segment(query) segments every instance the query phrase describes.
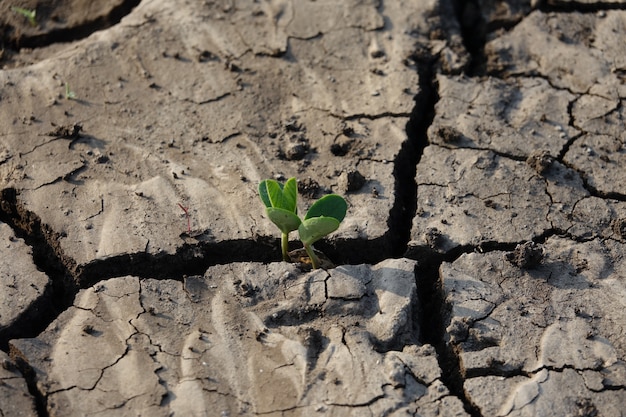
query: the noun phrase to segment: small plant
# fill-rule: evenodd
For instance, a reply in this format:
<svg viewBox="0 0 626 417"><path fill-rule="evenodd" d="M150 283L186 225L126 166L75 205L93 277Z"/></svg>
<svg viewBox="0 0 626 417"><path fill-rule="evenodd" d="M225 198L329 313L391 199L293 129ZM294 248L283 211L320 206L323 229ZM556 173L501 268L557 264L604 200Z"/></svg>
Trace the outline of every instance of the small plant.
<svg viewBox="0 0 626 417"><path fill-rule="evenodd" d="M65 98L68 100L75 99L76 97L76 95L73 90L72 92L69 85L66 81L65 86Z"/></svg>
<svg viewBox="0 0 626 417"><path fill-rule="evenodd" d="M335 194L330 194L321 198L312 205L307 212L303 221L298 228L298 233L314 269L318 268L319 262L312 245L317 241L336 230L340 225L346 214L347 206L346 200Z"/></svg>
<svg viewBox="0 0 626 417"><path fill-rule="evenodd" d="M288 250L288 234L297 229L301 241L314 269L319 268L320 262L313 248L313 244L325 236L337 230L347 211L347 203L343 198L335 194L329 194L319 199L311 206L302 221L297 214L297 186L295 178L290 178L284 185L274 180L264 180L259 185L259 195L266 208L266 212L269 218L281 231L281 244L283 260L290 261Z"/></svg>
<svg viewBox="0 0 626 417"><path fill-rule="evenodd" d="M297 214L297 186L295 178L290 178L284 185L274 180L265 180L260 183L258 189L260 197L266 208L266 212L269 218L281 231L281 244L283 260L288 262L290 259L288 253L288 236L290 232L297 230L301 223L301 221Z"/></svg>
<svg viewBox="0 0 626 417"><path fill-rule="evenodd" d="M36 17L36 9L30 10L24 8L13 6L11 8L12 11L21 15L28 19L30 25L34 27L37 26Z"/></svg>

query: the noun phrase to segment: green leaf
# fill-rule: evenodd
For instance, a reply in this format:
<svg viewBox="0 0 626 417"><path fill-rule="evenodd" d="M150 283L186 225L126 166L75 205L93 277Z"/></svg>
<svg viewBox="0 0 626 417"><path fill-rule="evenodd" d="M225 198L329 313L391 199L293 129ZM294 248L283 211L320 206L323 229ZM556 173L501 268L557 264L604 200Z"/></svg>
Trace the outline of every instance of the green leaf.
<svg viewBox="0 0 626 417"><path fill-rule="evenodd" d="M37 26L36 17L36 9L30 10L23 8L13 6L12 5L11 10L27 18L29 22L32 26Z"/></svg>
<svg viewBox="0 0 626 417"><path fill-rule="evenodd" d="M270 207L272 206L269 198L267 187L267 183L271 180L263 180L259 185L258 189L259 195L262 201L266 207Z"/></svg>
<svg viewBox="0 0 626 417"><path fill-rule="evenodd" d="M297 182L295 177L288 179L283 188L283 201L285 205L283 208L297 214Z"/></svg>
<svg viewBox="0 0 626 417"><path fill-rule="evenodd" d="M273 180L266 180L267 193L271 204L271 207L284 209L294 213L296 212L297 187L295 178L290 178L285 185L279 183Z"/></svg>
<svg viewBox="0 0 626 417"><path fill-rule="evenodd" d="M314 218L305 219L298 228L298 231L300 239L305 245L311 245L323 237L338 229L340 221L332 217L312 217Z"/></svg>
<svg viewBox="0 0 626 417"><path fill-rule="evenodd" d="M329 194L319 199L310 207L305 216L305 220L318 217L330 217L335 219L340 223L344 218L347 211L347 204L344 198L335 194Z"/></svg>
<svg viewBox="0 0 626 417"><path fill-rule="evenodd" d="M301 222L300 218L294 213L280 208L269 207L265 209L270 220L284 233L288 233L295 230L300 226Z"/></svg>

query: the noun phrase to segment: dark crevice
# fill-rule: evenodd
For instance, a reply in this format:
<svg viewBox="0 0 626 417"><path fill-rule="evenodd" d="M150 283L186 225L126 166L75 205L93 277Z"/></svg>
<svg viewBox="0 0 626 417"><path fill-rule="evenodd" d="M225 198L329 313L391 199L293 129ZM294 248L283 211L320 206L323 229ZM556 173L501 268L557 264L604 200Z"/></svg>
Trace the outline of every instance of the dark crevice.
<svg viewBox="0 0 626 417"><path fill-rule="evenodd" d="M573 136L569 138L568 139L566 143L564 144L556 157L556 160L565 165L566 165L564 160L565 156L572 146L577 140L583 136L583 132Z"/></svg>
<svg viewBox="0 0 626 417"><path fill-rule="evenodd" d="M427 52L410 57L417 63L419 75L419 93L416 99L416 104L406 128L409 140L403 147L397 160L394 175L396 182L396 194L398 201L391 214L390 228L396 237L393 248L393 256L408 256L418 261L416 272L417 292L421 310L417 318L419 324L421 342L435 347L442 374L441 379L453 395L462 400L465 410L473 417L481 417L480 411L469 399L463 388L464 379L458 357L445 340L445 322L449 316L450 307L446 305L441 281L439 277L439 268L442 262L454 260L463 253L475 249L468 247L459 247L445 255L432 250L421 251L419 255L407 246L411 236L412 222L417 210L417 194L416 169L425 148L429 145L428 130L434 120L436 103L439 99L435 70L438 64L433 56Z"/></svg>
<svg viewBox="0 0 626 417"><path fill-rule="evenodd" d="M608 2L599 1L592 3L582 1L556 0L542 0L537 7L541 12L546 13L556 12L561 13L597 13L598 11L609 10L626 10L626 4L607 1Z"/></svg>
<svg viewBox="0 0 626 417"><path fill-rule="evenodd" d="M608 192L601 191L589 184L587 177L578 170L572 167L569 167L580 173L583 182L583 187L589 192L591 196L596 197L602 199L610 199L619 201L626 202L626 194L621 193L612 191Z"/></svg>
<svg viewBox="0 0 626 417"><path fill-rule="evenodd" d="M482 375L479 370L465 370L461 362L457 346L446 340L446 329L450 322L452 306L445 302L446 295L444 291L442 278L438 272L443 262L451 263L458 259L461 255L474 252L485 253L496 251L511 252L522 242L511 242L505 243L493 241L487 241L476 246L472 245L458 246L444 253L438 251L434 248L412 249L408 256L418 260L417 285L418 298L421 309L419 317L420 334L421 342L434 346L442 373L441 379L451 393L462 401L465 411L473 417L482 417L482 413L477 405L473 403L470 396L464 389L464 381L468 378ZM565 235L563 231L555 229L548 229L532 240L536 243L544 243L550 237L556 235ZM515 376L521 373L516 370L506 371L495 369L485 370L485 375Z"/></svg>
<svg viewBox="0 0 626 417"><path fill-rule="evenodd" d="M618 201L626 202L626 194L621 193L612 191L607 192L599 190L595 187L593 185L589 184L589 180L585 172L581 171L580 169L564 160L560 159L558 160L566 167L576 172L580 177L583 183L583 187L592 197L596 197L602 199L610 199ZM568 145L570 146L576 141L574 140ZM564 154L558 158L564 157L565 153ZM580 136L576 137L579 138Z"/></svg>
<svg viewBox="0 0 626 417"><path fill-rule="evenodd" d="M417 288L421 309L419 320L422 343L429 344L435 348L441 370L441 380L451 393L462 401L465 411L473 417L481 417L482 415L478 407L470 400L469 395L465 392L463 384L466 376L460 362L459 356L455 350L454 346L446 342L446 329L451 313L451 307L446 303L442 280L439 274L439 268L444 261L451 262L456 257L449 254L445 256L432 251L429 256L425 256L420 264L420 271L417 282Z"/></svg>
<svg viewBox="0 0 626 417"><path fill-rule="evenodd" d="M482 415L478 406L471 401L471 397L465 390L463 384L469 378L481 376L499 376L508 377L520 375L529 376L520 369L505 370L495 367L487 369L476 369L466 370L461 363L458 346L447 341L446 334L446 329L450 322L452 306L447 303L442 278L439 272L442 263L446 262L451 263L458 259L461 255L474 252L485 253L496 251L511 252L522 242L513 242L505 243L493 241L483 242L477 246L469 245L458 246L444 253L433 248L413 248L408 255L411 259L418 259L417 288L419 303L421 308L419 320L421 342L434 346L438 356L439 365L442 371L442 381L454 396L458 397L463 402L465 411L473 417L481 417ZM553 236L565 236L574 239L564 231L557 229L548 229L531 240L536 243L543 244L549 238Z"/></svg>
<svg viewBox="0 0 626 417"><path fill-rule="evenodd" d="M487 24L481 12L481 8L478 0L453 0L452 4L461 29L461 34L464 46L470 55L470 61L468 66L465 71L468 76L479 76L485 73L487 59L485 53L485 46L487 38Z"/></svg>
<svg viewBox="0 0 626 417"><path fill-rule="evenodd" d="M72 304L77 289L67 265L71 265L72 261L60 255L52 242L58 242L59 235L46 226L42 224L37 216L22 209L17 202L17 192L13 189L0 190L0 220L10 226L17 237L23 239L32 249L32 258L35 265L39 270L45 272L50 280L50 284L39 299L35 302L12 324L0 330L0 349L6 351L8 347L8 341L13 338L35 337L49 325L58 315Z"/></svg>
<svg viewBox="0 0 626 417"><path fill-rule="evenodd" d="M315 248L320 250L330 258L335 265L346 264L354 265L363 263L370 264L375 264L392 256L392 250L389 242L393 239L393 232L389 232L385 235L375 239L342 239L332 238L319 241L315 243ZM277 250L271 261L276 261L281 260ZM302 244L298 241L293 248L301 248ZM278 243L273 247L278 247Z"/></svg>
<svg viewBox="0 0 626 417"><path fill-rule="evenodd" d="M55 29L48 32L31 35L19 35L19 30L11 27L0 28L0 32L5 33L5 39L3 47L18 51L22 48L33 48L44 47L56 43L64 43L76 41L87 37L97 31L105 29L119 23L123 17L129 14L140 2L140 0L127 0L117 7L112 9L108 15L86 21L82 24L65 28ZM37 20L50 18L45 7L37 11ZM11 32L18 32L17 36L11 36Z"/></svg>
<svg viewBox="0 0 626 417"><path fill-rule="evenodd" d="M533 374L522 370L517 368L508 370L506 369L500 369L495 366L487 368L474 368L466 371L465 378L489 377L498 376L496 377L510 378L518 376L523 376L528 378L532 378Z"/></svg>
<svg viewBox="0 0 626 417"><path fill-rule="evenodd" d="M415 178L417 166L425 148L429 144L427 133L428 128L434 119L435 111L435 106L439 99L435 71L436 58L425 48L416 48L417 52L410 57L417 65L419 89L415 99L415 105L406 126L407 139L403 144L396 159L393 173L395 181L394 193L397 198L391 211L388 223L389 231L389 244L392 257L403 257L407 250L407 245L410 239L412 221L417 209L417 186Z"/></svg>
<svg viewBox="0 0 626 417"><path fill-rule="evenodd" d="M255 240L249 239L231 240L213 243L201 243L185 244L178 248L175 254L150 254L145 252L120 255L101 260L97 260L77 268L76 277L80 288L87 288L105 279L127 275L131 275L143 278L183 280L185 276L203 275L208 268L215 265L243 262L259 262L264 263L281 262L280 239L272 237L259 237ZM329 257L331 261L337 265L342 264L376 263L388 257L381 249L383 238L368 240L332 239L316 242L315 247ZM289 245L290 250L302 248L301 243L293 241Z"/></svg>
<svg viewBox="0 0 626 417"><path fill-rule="evenodd" d="M10 353L11 358L24 378L26 382L29 393L34 397L35 401L36 412L39 417L48 417L49 415L47 408L47 398L41 393L37 387L36 371L28 364L28 360L22 356L20 352L12 349Z"/></svg>
<svg viewBox="0 0 626 417"><path fill-rule="evenodd" d="M14 188L0 190L0 221L10 226L17 237L23 239L32 249L32 259L37 268L45 273L51 282L42 295L12 324L0 330L0 349L7 351L10 339L36 337L64 311L72 305L77 291L91 286L103 280L128 275L146 278L183 280L186 275L203 275L210 266L238 262L279 262L281 258L279 238L264 237L216 242L191 241L180 246L174 254L152 254L144 252L120 255L96 260L84 265L77 265L75 261L64 253L59 242L63 237L43 223L37 215L24 208L19 200L19 194ZM387 244L394 234L390 233L382 238L370 240L360 239L331 239L317 243L316 247L321 250L336 264L376 263L391 256L391 251ZM298 242L290 242L290 249L302 247Z"/></svg>

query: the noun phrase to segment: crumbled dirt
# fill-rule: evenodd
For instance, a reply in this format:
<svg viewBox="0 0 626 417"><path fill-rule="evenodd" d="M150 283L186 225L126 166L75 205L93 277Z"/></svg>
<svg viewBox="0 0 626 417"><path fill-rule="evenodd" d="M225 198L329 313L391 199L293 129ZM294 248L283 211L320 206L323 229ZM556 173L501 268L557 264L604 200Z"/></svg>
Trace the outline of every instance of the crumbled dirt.
<svg viewBox="0 0 626 417"><path fill-rule="evenodd" d="M548 151L535 151L528 157L526 161L532 169L533 168L538 174L545 174L553 163L555 159Z"/></svg>
<svg viewBox="0 0 626 417"><path fill-rule="evenodd" d="M506 259L513 264L520 268L529 269L540 265L544 256L544 249L540 244L530 241L522 244L518 244L513 251L506 254Z"/></svg>

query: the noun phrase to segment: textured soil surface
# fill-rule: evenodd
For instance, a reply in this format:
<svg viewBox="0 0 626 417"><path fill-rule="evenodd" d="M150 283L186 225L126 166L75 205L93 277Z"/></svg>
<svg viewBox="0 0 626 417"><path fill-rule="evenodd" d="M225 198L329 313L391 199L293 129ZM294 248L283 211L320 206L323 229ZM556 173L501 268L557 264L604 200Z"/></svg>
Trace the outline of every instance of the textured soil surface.
<svg viewBox="0 0 626 417"><path fill-rule="evenodd" d="M512 416L626 416L626 384L626 1L280 0L0 1L0 416ZM281 262L279 232L268 218L256 190L261 179L298 177L301 214L318 198L331 192L345 196L349 212L338 230L315 245L337 266L312 271L304 264ZM290 249L301 248L297 233L291 233Z"/></svg>

